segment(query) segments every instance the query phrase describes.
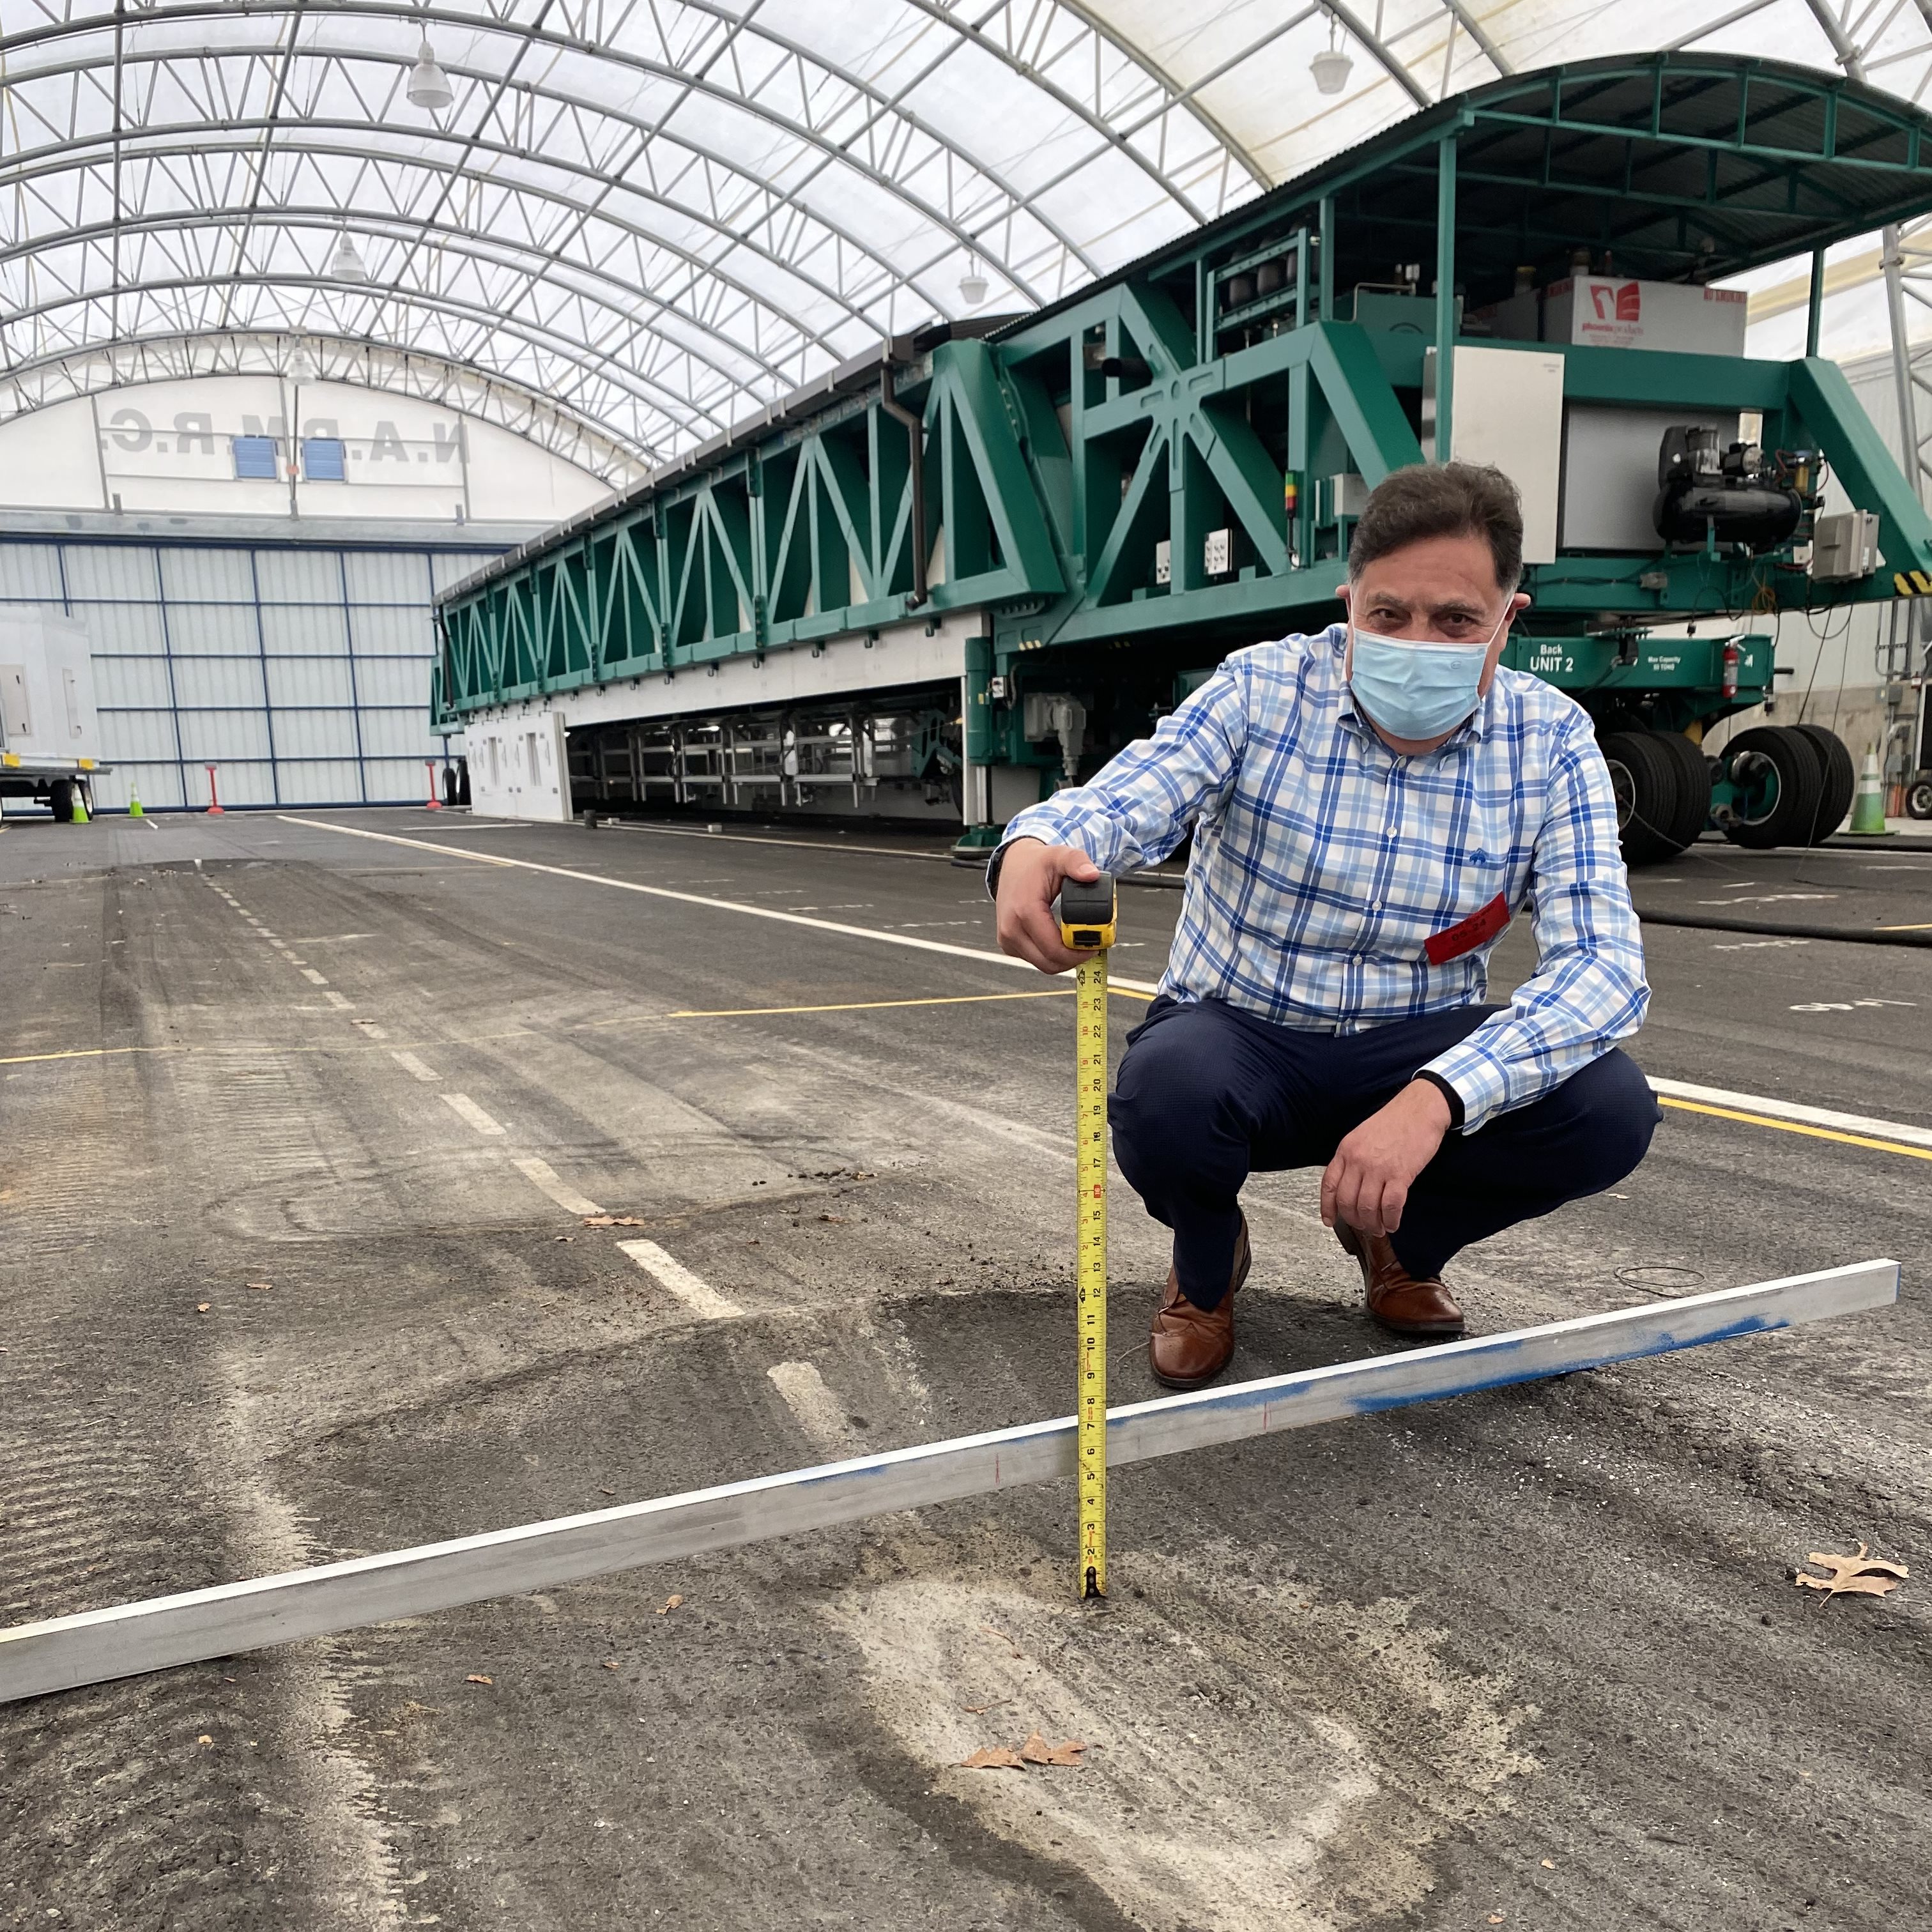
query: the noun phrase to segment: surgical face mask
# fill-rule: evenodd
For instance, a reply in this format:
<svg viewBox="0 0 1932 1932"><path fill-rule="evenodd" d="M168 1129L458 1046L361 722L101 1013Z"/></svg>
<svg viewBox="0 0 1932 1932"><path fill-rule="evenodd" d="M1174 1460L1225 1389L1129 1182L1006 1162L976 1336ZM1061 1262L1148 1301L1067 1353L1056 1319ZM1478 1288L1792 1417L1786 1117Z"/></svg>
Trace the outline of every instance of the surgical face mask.
<svg viewBox="0 0 1932 1932"><path fill-rule="evenodd" d="M1487 638L1477 643L1411 642L1354 628L1349 682L1356 697L1373 722L1394 736L1412 741L1438 738L1450 732L1472 714L1480 701L1481 678L1489 646L1508 619L1507 612Z"/></svg>

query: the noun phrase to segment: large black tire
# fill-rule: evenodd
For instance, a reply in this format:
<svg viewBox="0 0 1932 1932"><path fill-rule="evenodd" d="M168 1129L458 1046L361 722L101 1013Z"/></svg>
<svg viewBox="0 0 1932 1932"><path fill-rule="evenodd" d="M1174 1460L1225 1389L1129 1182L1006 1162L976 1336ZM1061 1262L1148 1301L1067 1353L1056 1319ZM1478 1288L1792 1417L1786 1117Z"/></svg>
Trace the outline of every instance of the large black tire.
<svg viewBox="0 0 1932 1932"><path fill-rule="evenodd" d="M1670 836L1678 852L1690 845L1708 826L1711 802L1712 772L1701 747L1682 733L1659 730L1651 734L1673 764L1678 785L1678 812L1670 829Z"/></svg>
<svg viewBox="0 0 1932 1932"><path fill-rule="evenodd" d="M1819 752L1823 763L1823 782L1815 829L1809 844L1821 844L1837 832L1850 814L1856 793L1857 772L1850 752L1838 735L1821 724L1801 722L1792 728L1808 739Z"/></svg>
<svg viewBox="0 0 1932 1932"><path fill-rule="evenodd" d="M1932 820L1932 780L1916 779L1908 786L1905 801L1907 816L1914 820L1922 821Z"/></svg>
<svg viewBox="0 0 1932 1932"><path fill-rule="evenodd" d="M1681 785L1675 759L1658 743L1658 734L1638 730L1611 732L1600 740L1616 799L1622 850L1627 863L1633 866L1660 862L1675 856L1683 848L1673 836L1681 814Z"/></svg>
<svg viewBox="0 0 1932 1932"><path fill-rule="evenodd" d="M1762 802L1754 818L1736 820L1725 826L1726 836L1734 843L1754 850L1808 844L1814 834L1825 779L1824 760L1814 740L1794 729L1774 726L1753 728L1736 735L1724 749L1724 766L1736 783L1744 775L1756 776Z"/></svg>
<svg viewBox="0 0 1932 1932"><path fill-rule="evenodd" d="M73 822L74 789L71 782L57 779L50 787L49 803L52 818L57 822Z"/></svg>

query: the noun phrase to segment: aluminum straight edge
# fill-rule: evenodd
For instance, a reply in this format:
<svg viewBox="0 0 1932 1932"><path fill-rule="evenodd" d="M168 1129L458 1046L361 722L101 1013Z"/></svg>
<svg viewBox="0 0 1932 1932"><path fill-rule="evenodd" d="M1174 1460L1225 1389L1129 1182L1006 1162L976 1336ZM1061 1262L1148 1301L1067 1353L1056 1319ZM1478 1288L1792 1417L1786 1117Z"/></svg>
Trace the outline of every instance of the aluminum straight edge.
<svg viewBox="0 0 1932 1932"><path fill-rule="evenodd" d="M637 1567L1073 1474L1076 1421L1070 1416L392 1552L0 1629L0 1702L556 1586ZM1792 1326L1890 1304L1898 1296L1898 1264L1887 1258L1851 1266L1116 1408L1108 1414L1108 1461L1125 1463Z"/></svg>

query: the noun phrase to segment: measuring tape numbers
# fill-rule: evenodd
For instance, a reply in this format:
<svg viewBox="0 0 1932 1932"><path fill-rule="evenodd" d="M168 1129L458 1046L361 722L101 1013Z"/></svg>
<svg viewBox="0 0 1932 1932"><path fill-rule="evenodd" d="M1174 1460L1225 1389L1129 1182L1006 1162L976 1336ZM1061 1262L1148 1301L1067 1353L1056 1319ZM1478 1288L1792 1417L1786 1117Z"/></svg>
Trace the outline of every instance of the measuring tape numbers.
<svg viewBox="0 0 1932 1932"><path fill-rule="evenodd" d="M1107 1220L1108 951L1116 934L1114 882L1105 875L1094 882L1064 881L1058 909L1062 939L1069 949L1095 952L1076 968L1076 1455L1079 1543L1076 1588L1083 1598L1103 1598L1106 1593Z"/></svg>

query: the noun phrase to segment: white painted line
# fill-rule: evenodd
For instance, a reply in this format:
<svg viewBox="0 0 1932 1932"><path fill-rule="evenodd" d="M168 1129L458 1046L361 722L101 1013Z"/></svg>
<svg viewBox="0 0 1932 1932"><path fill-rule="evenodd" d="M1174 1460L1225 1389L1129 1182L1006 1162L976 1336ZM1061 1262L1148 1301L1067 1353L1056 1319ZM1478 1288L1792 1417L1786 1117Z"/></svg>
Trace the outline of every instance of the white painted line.
<svg viewBox="0 0 1932 1932"><path fill-rule="evenodd" d="M771 1366L766 1372L810 1442L822 1450L835 1454L853 1447L854 1434L843 1406L824 1382L815 1364L788 1360Z"/></svg>
<svg viewBox="0 0 1932 1932"><path fill-rule="evenodd" d="M1875 1118L1813 1107L1784 1100L1691 1084L1652 1078L1648 1084L1660 1096L1760 1114L1772 1118L1892 1139L1918 1146L1932 1148L1932 1129L1903 1124Z"/></svg>
<svg viewBox="0 0 1932 1932"><path fill-rule="evenodd" d="M728 1319L741 1316L743 1311L652 1241L640 1239L619 1241L616 1246L644 1271L650 1274L694 1312L706 1319Z"/></svg>
<svg viewBox="0 0 1932 1932"><path fill-rule="evenodd" d="M1072 1474L1076 1420L1069 1417L820 1466L422 1546L0 1629L0 1702L428 1612L883 1514ZM1898 1264L1881 1260L1424 1349L1396 1353L1115 1408L1108 1414L1108 1460L1118 1465L1767 1331L1891 1304L1898 1296Z"/></svg>
<svg viewBox="0 0 1932 1932"><path fill-rule="evenodd" d="M518 1157L514 1163L536 1187L566 1212L578 1216L598 1215L605 1211L598 1204L571 1189L547 1162L538 1156Z"/></svg>
<svg viewBox="0 0 1932 1932"><path fill-rule="evenodd" d="M325 998L330 1006L338 1010L352 1009L354 1003L338 992L332 990L325 994Z"/></svg>
<svg viewBox="0 0 1932 1932"><path fill-rule="evenodd" d="M365 1038L377 1041L385 1040L388 1036L386 1029L376 1022L364 1019L358 1019L350 1022L362 1029Z"/></svg>
<svg viewBox="0 0 1932 1932"><path fill-rule="evenodd" d="M304 965L301 969L304 976L314 984L319 986L326 986L328 983L324 976L316 969Z"/></svg>
<svg viewBox="0 0 1932 1932"><path fill-rule="evenodd" d="M506 1130L466 1095L456 1093L445 1093L440 1096L454 1112L482 1135L501 1136Z"/></svg>
<svg viewBox="0 0 1932 1932"><path fill-rule="evenodd" d="M391 1058L418 1080L426 1084L436 1084L442 1077L412 1052L403 1050L392 1050Z"/></svg>
<svg viewBox="0 0 1932 1932"><path fill-rule="evenodd" d="M1028 962L1000 952L848 924L729 900L712 898L572 868L440 845L434 842L302 818L291 814L278 814L286 823L419 849L434 850L474 862L554 875L671 901L823 931L854 938L956 957L1034 974L1038 970ZM1110 983L1126 991L1151 994L1159 990L1154 982L1110 974Z"/></svg>

